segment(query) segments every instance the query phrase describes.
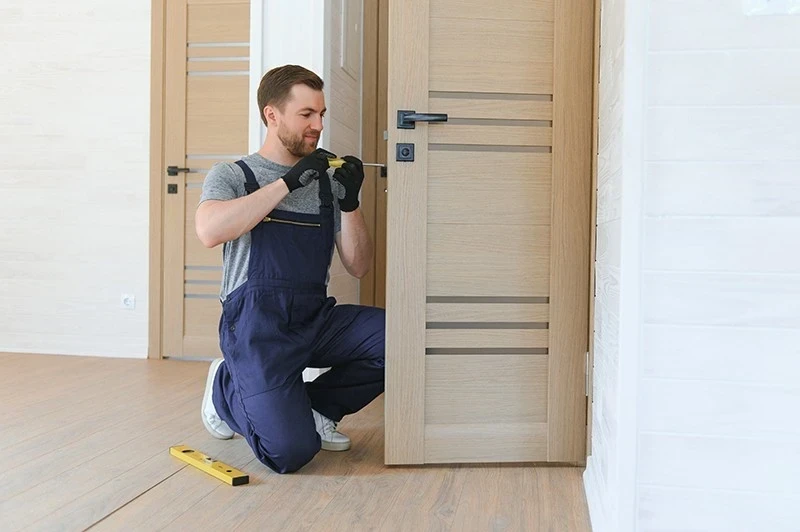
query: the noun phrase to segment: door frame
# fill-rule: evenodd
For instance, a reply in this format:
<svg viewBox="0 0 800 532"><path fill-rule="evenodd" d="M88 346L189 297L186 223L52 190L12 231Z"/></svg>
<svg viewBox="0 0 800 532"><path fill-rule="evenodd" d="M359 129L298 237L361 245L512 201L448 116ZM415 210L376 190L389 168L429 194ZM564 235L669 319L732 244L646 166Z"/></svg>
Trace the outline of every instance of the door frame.
<svg viewBox="0 0 800 532"><path fill-rule="evenodd" d="M386 145L381 132L386 129L386 88L385 63L387 48L385 41L388 0L364 0L363 6L362 87L362 157L363 161L386 163ZM380 176L380 172L375 168L375 179L365 179L362 195L362 210L373 240L374 250L372 266L366 276L359 281L359 302L363 305L380 305L381 301L377 300L378 284L382 280L378 272L383 271L385 276L385 245L379 245L378 232L385 231L385 212L382 220L380 206L387 180ZM381 242L385 243L385 236Z"/></svg>
<svg viewBox="0 0 800 532"><path fill-rule="evenodd" d="M164 135L164 106L166 6L166 0L151 0L151 70L150 93L150 143L149 244L148 344L147 359L158 359L162 358L163 250L163 193L165 184Z"/></svg>
<svg viewBox="0 0 800 532"><path fill-rule="evenodd" d="M592 159L591 174L592 174L590 214L591 229L590 252L589 307L588 340L586 367L587 402L586 409L586 453L587 457L591 455L591 448L593 409L594 357L594 339L595 329L594 324L596 289L596 274L595 276L597 237L597 197L599 122L599 95L601 8L602 0L594 0L593 69L592 83L593 91L592 114L592 146L591 151Z"/></svg>

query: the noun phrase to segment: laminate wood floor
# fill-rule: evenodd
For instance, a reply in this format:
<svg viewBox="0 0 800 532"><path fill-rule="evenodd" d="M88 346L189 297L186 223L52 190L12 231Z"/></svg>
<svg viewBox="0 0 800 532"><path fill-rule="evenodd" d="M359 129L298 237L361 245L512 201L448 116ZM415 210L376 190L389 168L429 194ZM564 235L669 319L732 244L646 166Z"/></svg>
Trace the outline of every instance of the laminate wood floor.
<svg viewBox="0 0 800 532"><path fill-rule="evenodd" d="M506 465L391 467L383 466L383 397L343 421L340 429L351 437L354 447L346 453L322 452L302 470L290 475L277 475L258 462L242 437L220 442L206 433L198 414L209 363L34 355L0 354L0 399L5 408L0 419L0 530L126 530L389 531L590 531L580 468ZM169 455L170 445L186 444L250 474L250 484L233 488Z"/></svg>

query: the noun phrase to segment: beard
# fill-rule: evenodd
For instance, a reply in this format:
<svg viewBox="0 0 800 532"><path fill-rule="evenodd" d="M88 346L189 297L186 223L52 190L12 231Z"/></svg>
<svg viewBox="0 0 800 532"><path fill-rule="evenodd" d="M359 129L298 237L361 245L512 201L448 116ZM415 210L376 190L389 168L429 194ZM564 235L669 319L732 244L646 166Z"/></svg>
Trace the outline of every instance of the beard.
<svg viewBox="0 0 800 532"><path fill-rule="evenodd" d="M286 130L283 126L279 126L277 133L277 136L289 153L297 157L301 158L312 153L317 147L319 139L319 135L312 144L306 138L303 133L299 134Z"/></svg>

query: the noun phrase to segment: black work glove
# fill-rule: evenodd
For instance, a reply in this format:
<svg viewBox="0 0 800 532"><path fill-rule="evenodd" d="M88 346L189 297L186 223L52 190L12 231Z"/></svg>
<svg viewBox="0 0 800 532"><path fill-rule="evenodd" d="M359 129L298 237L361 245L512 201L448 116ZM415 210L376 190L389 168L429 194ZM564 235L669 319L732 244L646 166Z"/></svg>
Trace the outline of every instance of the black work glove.
<svg viewBox="0 0 800 532"><path fill-rule="evenodd" d="M339 205L342 212L351 212L355 210L359 207L359 194L364 178L363 164L358 158L351 156L342 157L345 162L341 167L335 170L333 177L341 186L332 187L334 194L339 200Z"/></svg>
<svg viewBox="0 0 800 532"><path fill-rule="evenodd" d="M285 181L290 192L307 185L312 181L317 179L326 172L329 167L328 158L336 158L336 155L321 148L318 148L313 152L299 160L282 178Z"/></svg>

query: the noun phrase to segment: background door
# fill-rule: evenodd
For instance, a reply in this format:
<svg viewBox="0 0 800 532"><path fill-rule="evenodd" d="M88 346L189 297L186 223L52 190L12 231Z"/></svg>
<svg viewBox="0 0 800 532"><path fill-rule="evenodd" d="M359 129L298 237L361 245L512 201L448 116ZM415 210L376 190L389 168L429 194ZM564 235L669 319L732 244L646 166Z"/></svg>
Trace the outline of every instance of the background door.
<svg viewBox="0 0 800 532"><path fill-rule="evenodd" d="M248 153L248 128L250 113L251 84L260 80L250 80L250 2L231 0L169 0L165 16L164 159L167 165L180 169L171 176L166 168L163 195L163 283L161 355L173 358L211 358L221 356L218 344L218 323L221 310L218 296L222 273L222 245L210 250L201 245L195 233L194 216L208 168L221 161L234 161ZM360 0L343 0L329 3L326 18L327 66L325 72L317 72L326 82L326 97L331 111L326 118L325 147L342 155L359 153L362 15ZM359 282L347 273L336 253L331 269L329 293L341 303L357 303Z"/></svg>
<svg viewBox="0 0 800 532"><path fill-rule="evenodd" d="M390 464L508 461L582 462L585 457L585 356L587 345L590 228L593 1L587 0L389 0L388 157L386 460ZM397 129L397 110L449 114L447 123L417 123L414 129ZM395 162L397 143L414 144L414 162Z"/></svg>
<svg viewBox="0 0 800 532"><path fill-rule="evenodd" d="M250 2L178 0L167 2L165 33L164 159L167 165L189 170L166 176L166 188L164 192L162 355L170 357L205 358L221 356L218 344L218 325L220 313L219 293L222 271L222 246L207 250L195 235L194 214L200 197L202 183L209 168L219 161L234 161L248 152L249 70L250 43L249 30Z"/></svg>

